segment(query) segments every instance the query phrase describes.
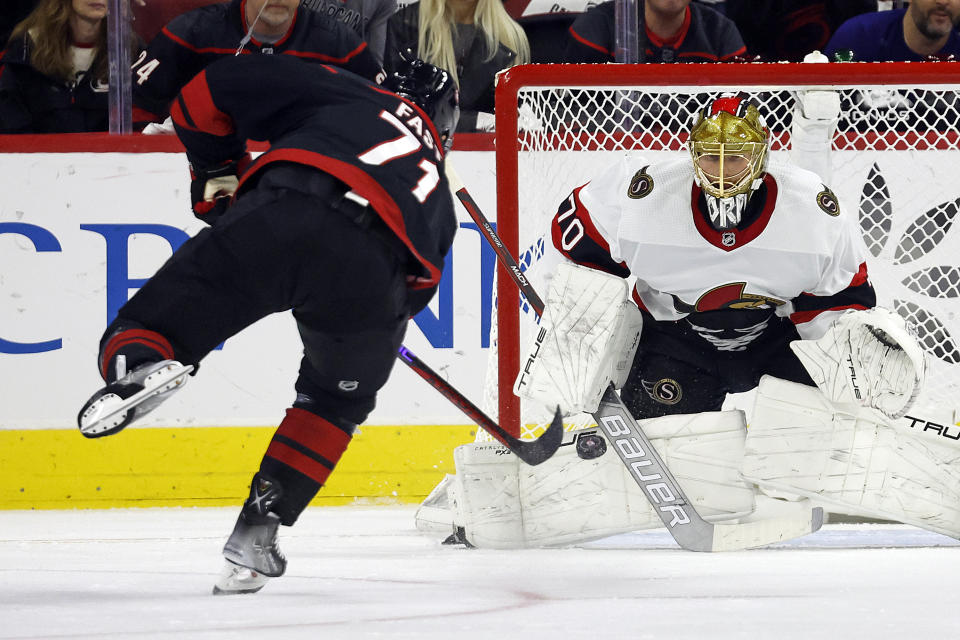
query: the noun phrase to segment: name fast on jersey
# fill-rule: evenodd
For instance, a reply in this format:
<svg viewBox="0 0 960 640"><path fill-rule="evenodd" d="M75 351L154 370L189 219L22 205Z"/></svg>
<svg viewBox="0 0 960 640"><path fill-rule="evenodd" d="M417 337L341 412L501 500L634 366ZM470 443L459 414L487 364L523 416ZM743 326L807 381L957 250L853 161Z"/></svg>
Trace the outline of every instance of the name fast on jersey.
<svg viewBox="0 0 960 640"><path fill-rule="evenodd" d="M433 151L437 161L442 160L442 155L431 131L429 126L425 124L421 115L406 102L401 101L396 110L395 113L409 130L416 135L426 149Z"/></svg>

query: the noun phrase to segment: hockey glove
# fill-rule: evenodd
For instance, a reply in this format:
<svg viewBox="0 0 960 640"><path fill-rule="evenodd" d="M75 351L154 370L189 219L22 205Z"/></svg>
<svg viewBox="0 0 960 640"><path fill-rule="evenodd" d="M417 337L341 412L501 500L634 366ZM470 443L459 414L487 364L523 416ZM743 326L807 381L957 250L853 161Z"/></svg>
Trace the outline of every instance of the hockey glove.
<svg viewBox="0 0 960 640"><path fill-rule="evenodd" d="M238 159L229 161L223 164L203 169L190 166L191 180L191 194L192 208L195 216L210 226L225 213L239 184L238 177L251 162L250 154L245 154Z"/></svg>

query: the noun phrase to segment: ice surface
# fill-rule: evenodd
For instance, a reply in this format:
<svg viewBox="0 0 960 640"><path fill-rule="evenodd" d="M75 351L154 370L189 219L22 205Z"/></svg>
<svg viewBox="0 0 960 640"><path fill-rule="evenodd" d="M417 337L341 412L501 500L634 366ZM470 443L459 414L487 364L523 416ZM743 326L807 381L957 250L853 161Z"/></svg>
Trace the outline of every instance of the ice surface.
<svg viewBox="0 0 960 640"><path fill-rule="evenodd" d="M236 518L236 508L0 512L0 638L222 638L279 639L402 638L458 640L487 637L499 640L553 638L627 639L888 639L960 637L960 616L954 603L960 590L960 541L902 525L829 525L813 536L767 549L721 554L699 554L680 550L664 531L617 536L577 548L516 551L471 550L440 545L440 536L421 535L413 527L414 507L311 507L293 528L281 528L281 545L289 559L288 575L270 582L259 594L215 597L209 593L222 562L220 550Z"/></svg>

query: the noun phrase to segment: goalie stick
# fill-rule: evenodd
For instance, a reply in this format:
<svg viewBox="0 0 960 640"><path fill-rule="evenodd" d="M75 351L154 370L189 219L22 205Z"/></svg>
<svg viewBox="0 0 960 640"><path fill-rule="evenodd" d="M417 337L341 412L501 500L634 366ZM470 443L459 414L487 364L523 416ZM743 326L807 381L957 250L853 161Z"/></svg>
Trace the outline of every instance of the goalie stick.
<svg viewBox="0 0 960 640"><path fill-rule="evenodd" d="M684 549L703 552L732 551L764 546L817 531L823 524L824 515L821 506L802 516L784 516L737 524L707 522L699 515L639 425L627 409L612 384L605 391L598 408L592 415L610 440L613 448L675 541ZM452 189L464 207L480 228L505 268L538 315L544 311L544 303L523 273L448 161L445 170Z"/></svg>
<svg viewBox="0 0 960 640"><path fill-rule="evenodd" d="M442 394L482 428L527 464L533 466L541 463L550 458L560 446L563 435L562 415L558 409L548 429L537 440L526 441L516 438L487 416L475 405L404 346L401 345L397 357Z"/></svg>

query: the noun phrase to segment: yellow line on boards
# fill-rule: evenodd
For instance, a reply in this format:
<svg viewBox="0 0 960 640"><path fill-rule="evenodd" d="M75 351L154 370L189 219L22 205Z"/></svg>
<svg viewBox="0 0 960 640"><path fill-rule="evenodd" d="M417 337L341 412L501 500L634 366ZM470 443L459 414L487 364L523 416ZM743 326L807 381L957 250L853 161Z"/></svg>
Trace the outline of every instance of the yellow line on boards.
<svg viewBox="0 0 960 640"><path fill-rule="evenodd" d="M219 427L133 428L109 437L91 440L83 437L75 430L0 430L0 509L38 509L239 505L247 495L249 484L276 427ZM409 426L362 426L329 479L312 504L335 505L358 503L409 503L421 501L446 473L454 472L453 448L474 440L475 427L460 425L417 425Z"/></svg>

